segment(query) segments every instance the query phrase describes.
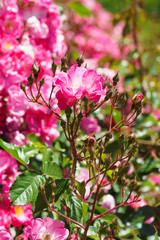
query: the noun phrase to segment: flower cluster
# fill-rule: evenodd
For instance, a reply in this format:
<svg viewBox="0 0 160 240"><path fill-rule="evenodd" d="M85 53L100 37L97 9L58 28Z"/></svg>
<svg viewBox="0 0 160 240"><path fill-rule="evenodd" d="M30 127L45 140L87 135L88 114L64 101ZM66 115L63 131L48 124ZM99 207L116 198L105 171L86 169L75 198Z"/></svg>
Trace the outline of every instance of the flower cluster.
<svg viewBox="0 0 160 240"><path fill-rule="evenodd" d="M46 88L42 89L44 94L47 94L45 89L47 89L48 85L52 80L53 74L51 70L52 58L56 59L56 61L59 61L66 51L66 46L64 42L64 37L62 31L62 23L59 11L57 7L52 0L40 1L35 0L33 1L13 0L9 1L1 0L0 37L0 51L1 55L0 60L0 121L0 134L4 134L10 142L20 145L26 142L25 136L32 132L36 133L45 142L49 144L59 135L58 131L56 129L56 120L51 112L45 111L43 107L35 106L27 102L23 93L20 89L20 83L26 83L26 79L30 75L32 63L35 61L41 62L41 76L46 78ZM50 124L46 126L46 122L50 122Z"/></svg>
<svg viewBox="0 0 160 240"><path fill-rule="evenodd" d="M10 206L11 200L10 201L9 191L12 184L16 178L20 173L19 171L18 173L18 165L16 160L3 150L0 150L0 160L1 158L0 165L0 185L3 186L1 191L0 198L1 199L0 204L0 227L4 227L0 230L0 236L2 240L3 238L2 232L7 231L11 224L15 227L18 227L24 225L28 225L31 221L33 219L32 206L31 204L26 205L22 206Z"/></svg>

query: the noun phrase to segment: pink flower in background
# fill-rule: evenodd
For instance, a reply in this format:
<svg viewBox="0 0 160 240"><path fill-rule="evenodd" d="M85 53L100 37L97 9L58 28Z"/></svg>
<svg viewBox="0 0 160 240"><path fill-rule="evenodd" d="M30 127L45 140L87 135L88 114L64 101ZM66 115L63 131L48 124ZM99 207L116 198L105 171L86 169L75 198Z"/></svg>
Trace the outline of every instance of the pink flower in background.
<svg viewBox="0 0 160 240"><path fill-rule="evenodd" d="M33 219L33 214L31 208L32 210L32 204L27 204L29 205L19 206L20 205L12 206L10 207L12 218L12 225L16 227L19 227L23 225L28 225L30 224L32 219Z"/></svg>
<svg viewBox="0 0 160 240"><path fill-rule="evenodd" d="M10 232L6 230L6 228L2 226L0 226L0 239L5 240L13 240L13 238L11 236Z"/></svg>
<svg viewBox="0 0 160 240"><path fill-rule="evenodd" d="M0 150L0 184L5 185L5 184L9 185L13 178L14 180L17 175L18 170L18 166L17 161L6 152L2 150Z"/></svg>
<svg viewBox="0 0 160 240"><path fill-rule="evenodd" d="M160 110L158 109L154 111L153 110L153 114L157 120L160 120Z"/></svg>
<svg viewBox="0 0 160 240"><path fill-rule="evenodd" d="M158 185L160 185L160 174L153 174L155 175L150 175L149 178L153 183L155 186Z"/></svg>
<svg viewBox="0 0 160 240"><path fill-rule="evenodd" d="M22 33L24 29L24 27L23 20L19 14L12 11L7 11L3 10L2 13L0 20L0 32L3 36L3 34L14 35L15 38L17 38L21 37Z"/></svg>
<svg viewBox="0 0 160 240"><path fill-rule="evenodd" d="M75 104L76 100L82 99L85 94L90 100L97 102L98 102L101 97L101 96L105 96L105 92L103 89L104 80L101 75L99 75L93 70L87 70L86 68L82 67L78 67L78 65L74 65L69 69L68 73L62 72L61 72L56 76L54 78L56 97L58 100L58 105L60 109L64 110L67 106L71 107Z"/></svg>
<svg viewBox="0 0 160 240"><path fill-rule="evenodd" d="M129 204L130 202L129 206L135 209L137 209L141 207L143 207L149 204L147 204L147 203L143 198L139 197L139 200L141 200L136 202L130 203L131 202L134 200L135 196L134 194L131 194L131 196L129 200L128 201Z"/></svg>
<svg viewBox="0 0 160 240"><path fill-rule="evenodd" d="M110 194L105 195L103 196L101 201L100 204L100 205L108 210L109 210L115 207L116 206L114 197ZM116 213L115 212L117 211L115 209L110 212Z"/></svg>
<svg viewBox="0 0 160 240"><path fill-rule="evenodd" d="M10 211L9 211L5 209L0 209L0 226L4 226L5 228L9 228L11 224L12 219L11 216Z"/></svg>
<svg viewBox="0 0 160 240"><path fill-rule="evenodd" d="M89 178L89 173L88 169L82 168L80 168L80 171L77 177L76 178L77 181L82 182L86 182ZM85 198L87 198L90 194L91 190L90 190L92 186L92 184L90 180L85 186Z"/></svg>
<svg viewBox="0 0 160 240"><path fill-rule="evenodd" d="M86 117L82 118L81 123L82 130L83 128L87 134L98 133L100 132L101 128L98 124L98 120L89 116L90 117L84 118Z"/></svg>
<svg viewBox="0 0 160 240"><path fill-rule="evenodd" d="M38 61L41 62L42 70L38 79L45 76L45 83L41 90L46 99L48 96L49 88L52 84L53 74L51 69L52 57L54 57L56 61L60 61L60 59L65 53L67 48L65 44L62 29L62 23L59 10L52 0L32 0L34 1L26 0L2 0L0 4L1 11L0 26L0 50L1 54L0 61L0 113L2 113L0 117L0 134L3 134L7 137L8 141L20 145L27 143L25 136L33 130L40 135L43 141L51 146L52 142L59 134L56 123L57 119L53 120L53 116L49 122L49 125L46 125L47 117L43 118L43 121L36 128L24 120L28 118L28 106L31 106L26 100L24 93L20 89L20 83L27 85L28 83L27 78L31 72L31 67L34 61ZM40 119L41 115L41 107L39 107L39 114L38 118ZM33 118L38 116L33 115L32 119L33 125L36 121Z"/></svg>
<svg viewBox="0 0 160 240"><path fill-rule="evenodd" d="M76 240L78 239L78 234L72 234L69 239L71 240L75 239L73 240Z"/></svg>
<svg viewBox="0 0 160 240"><path fill-rule="evenodd" d="M9 96L7 104L8 111L11 115L20 117L24 115L27 107L26 100L26 99L23 92L21 91L20 91L19 87L15 86L13 86L9 88L8 93L9 91Z"/></svg>
<svg viewBox="0 0 160 240"><path fill-rule="evenodd" d="M58 220L54 220L48 217L44 217L43 220L39 218L35 219L33 219L30 225L24 228L24 231L27 236L32 240L46 239L48 238L51 240L66 240L69 234L69 233L68 229L64 228L64 224L62 221Z"/></svg>

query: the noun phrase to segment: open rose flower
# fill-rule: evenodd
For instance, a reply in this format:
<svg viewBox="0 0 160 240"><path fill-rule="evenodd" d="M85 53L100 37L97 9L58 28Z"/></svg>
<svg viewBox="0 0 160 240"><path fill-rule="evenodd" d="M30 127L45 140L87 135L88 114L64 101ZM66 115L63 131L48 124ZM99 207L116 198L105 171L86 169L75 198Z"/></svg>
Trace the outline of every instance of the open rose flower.
<svg viewBox="0 0 160 240"><path fill-rule="evenodd" d="M89 99L95 101L93 102L97 102L100 100L101 96L105 96L105 92L103 89L104 80L102 76L97 74L94 70L87 70L86 68L82 67L78 67L78 65L74 65L69 69L68 73L62 72L61 72L56 76L54 78L56 97L58 100L58 105L60 109L65 110L67 106L71 107L75 104L76 100L82 99L85 94Z"/></svg>
<svg viewBox="0 0 160 240"><path fill-rule="evenodd" d="M68 230L64 228L64 224L62 221L58 220L54 220L48 217L44 217L43 220L39 218L35 219L33 219L30 225L24 228L25 235L27 235L30 239L31 240L47 239L54 240L66 240L69 234L69 232Z"/></svg>
<svg viewBox="0 0 160 240"><path fill-rule="evenodd" d="M17 205L15 206L11 206L12 222L13 226L18 227L23 225L27 225L30 224L30 223L33 218L33 214L31 208L32 210L32 204L28 204L28 205L21 206Z"/></svg>

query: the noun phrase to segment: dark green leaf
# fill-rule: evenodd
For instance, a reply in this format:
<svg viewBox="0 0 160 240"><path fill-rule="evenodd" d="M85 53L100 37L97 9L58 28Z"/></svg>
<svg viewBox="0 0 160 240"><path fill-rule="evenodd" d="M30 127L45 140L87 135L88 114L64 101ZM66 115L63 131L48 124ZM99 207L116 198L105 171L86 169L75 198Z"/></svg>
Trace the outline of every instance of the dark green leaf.
<svg viewBox="0 0 160 240"><path fill-rule="evenodd" d="M1 139L0 140L0 145L3 149L9 153L17 160L21 163L25 165L29 164L29 160L27 156L26 156L22 147L19 147L14 144L11 144L6 142Z"/></svg>
<svg viewBox="0 0 160 240"><path fill-rule="evenodd" d="M55 198L55 203L64 192L68 187L69 185L69 180L67 179L58 179L54 182L56 183Z"/></svg>
<svg viewBox="0 0 160 240"><path fill-rule="evenodd" d="M11 187L9 194L11 199L12 205L25 205L30 203L34 206L39 190L39 186L41 183L42 187L45 183L45 179L43 176L36 174L38 173L32 172L27 171L20 175L19 175Z"/></svg>
<svg viewBox="0 0 160 240"><path fill-rule="evenodd" d="M82 207L82 203L80 199L76 197L76 195L72 193L67 197L66 202L68 206L71 210L71 218L75 220L80 222L82 215L83 209Z"/></svg>
<svg viewBox="0 0 160 240"><path fill-rule="evenodd" d="M46 208L48 207L43 195L42 192L39 192L38 195L35 206L35 211L34 211L35 213L41 211ZM45 187L45 191L48 202L49 200L49 199L52 193L52 189L51 184L53 183L51 183L46 186Z"/></svg>

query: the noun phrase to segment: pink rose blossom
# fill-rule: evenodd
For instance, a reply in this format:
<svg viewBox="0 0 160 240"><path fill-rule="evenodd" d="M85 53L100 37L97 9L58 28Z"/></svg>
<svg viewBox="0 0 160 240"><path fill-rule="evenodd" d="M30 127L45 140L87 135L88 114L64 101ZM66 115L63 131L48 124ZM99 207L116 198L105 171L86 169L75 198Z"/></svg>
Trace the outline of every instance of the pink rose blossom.
<svg viewBox="0 0 160 240"><path fill-rule="evenodd" d="M147 203L143 198L139 197L139 200L141 200L136 202L130 203L131 202L134 200L135 195L133 194L131 194L131 196L129 200L128 201L129 204L130 202L129 206L135 209L137 209L141 207L143 207L147 205Z"/></svg>
<svg viewBox="0 0 160 240"><path fill-rule="evenodd" d="M22 34L24 28L23 21L23 20L20 15L16 13L11 11L2 11L2 15L0 21L0 31L3 35L4 33L6 34L14 36L15 38L19 38Z"/></svg>
<svg viewBox="0 0 160 240"><path fill-rule="evenodd" d="M13 237L12 239L10 232L9 234L9 230L8 232L3 226L0 226L0 239L5 240L13 240Z"/></svg>
<svg viewBox="0 0 160 240"><path fill-rule="evenodd" d="M16 227L19 227L23 225L28 225L30 224L32 219L33 219L33 214L31 208L32 210L32 204L28 204L28 205L21 206L15 205L17 206L12 206L10 207L11 211L12 219L12 225Z"/></svg>
<svg viewBox="0 0 160 240"><path fill-rule="evenodd" d="M61 72L56 76L54 78L54 84L56 85L55 89L56 95L57 100L58 98L58 105L60 109L64 110L67 106L71 107L75 104L76 100L82 99L85 94L90 100L97 102L98 102L101 97L101 96L105 96L105 92L103 89L104 79L93 70L87 70L86 68L82 67L78 67L78 65L73 65L68 72L69 73Z"/></svg>
<svg viewBox="0 0 160 240"><path fill-rule="evenodd" d="M102 207L107 208L105 209L109 210L115 207L116 206L114 197L110 194L108 194L104 196L103 195L102 199L101 203L100 203ZM114 214L116 210L115 209L111 211L113 212Z"/></svg>
<svg viewBox="0 0 160 240"><path fill-rule="evenodd" d="M153 183L155 186L158 185L160 185L160 174L153 174L155 175L150 175L149 178Z"/></svg>
<svg viewBox="0 0 160 240"><path fill-rule="evenodd" d="M32 38L47 38L49 31L48 27L45 23L41 22L34 16L33 16L29 18L28 18L26 23L27 29L28 27L28 32L29 32Z"/></svg>
<svg viewBox="0 0 160 240"><path fill-rule="evenodd" d="M26 100L24 94L19 88L20 87L15 86L11 86L13 87L10 87L8 91L9 95L8 101L7 104L8 111L11 115L15 116L20 117L24 115L27 107L26 104Z"/></svg>
<svg viewBox="0 0 160 240"><path fill-rule="evenodd" d="M77 240L78 238L78 234L72 234L69 239L72 240L72 239Z"/></svg>
<svg viewBox="0 0 160 240"><path fill-rule="evenodd" d="M160 120L160 110L158 109L154 111L153 110L153 114L157 120Z"/></svg>
<svg viewBox="0 0 160 240"><path fill-rule="evenodd" d="M14 179L16 175L17 177L18 166L17 161L6 152L2 150L0 150L0 184L4 184L2 185L8 184L13 181L11 180Z"/></svg>
<svg viewBox="0 0 160 240"><path fill-rule="evenodd" d="M80 168L80 170L79 174L76 178L77 181L82 182L86 182L89 178L89 171L88 170L84 168ZM90 180L85 186L85 198L87 198L90 194L91 191L90 190L92 186L92 184Z"/></svg>
<svg viewBox="0 0 160 240"><path fill-rule="evenodd" d="M39 218L35 219L33 219L30 225L24 228L24 231L27 236L32 240L35 240L44 239L48 237L51 240L66 240L69 234L69 230L64 228L64 224L62 221L58 220L54 220L48 217L44 217L43 220Z"/></svg>
<svg viewBox="0 0 160 240"><path fill-rule="evenodd" d="M90 117L84 118L86 117L82 118L81 122L81 126L83 130L84 129L86 133L90 135L90 134L95 133L101 132L100 131L101 129L99 125L98 124L98 120L94 118Z"/></svg>
<svg viewBox="0 0 160 240"><path fill-rule="evenodd" d="M9 228L11 224L11 219L12 221L11 216L11 215L9 211L5 209L0 209L0 226L4 226L5 228Z"/></svg>

